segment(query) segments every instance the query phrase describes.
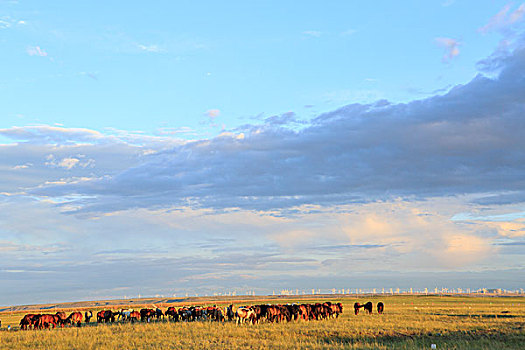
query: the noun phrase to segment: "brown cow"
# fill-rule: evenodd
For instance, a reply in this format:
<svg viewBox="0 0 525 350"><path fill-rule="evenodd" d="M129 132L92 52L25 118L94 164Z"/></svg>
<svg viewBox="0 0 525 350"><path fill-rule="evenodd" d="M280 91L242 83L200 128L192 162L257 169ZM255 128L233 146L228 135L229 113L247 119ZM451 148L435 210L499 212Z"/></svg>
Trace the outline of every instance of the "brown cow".
<svg viewBox="0 0 525 350"><path fill-rule="evenodd" d="M81 324L83 317L82 313L78 312L74 312L69 315L70 316L66 319L66 323L73 325L76 324L78 328L79 326L80 328Z"/></svg>

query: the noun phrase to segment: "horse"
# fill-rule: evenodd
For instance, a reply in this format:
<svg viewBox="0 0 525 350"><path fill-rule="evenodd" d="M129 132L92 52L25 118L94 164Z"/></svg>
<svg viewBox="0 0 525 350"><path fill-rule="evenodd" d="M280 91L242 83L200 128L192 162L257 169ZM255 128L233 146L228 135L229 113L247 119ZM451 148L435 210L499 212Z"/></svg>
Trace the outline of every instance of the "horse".
<svg viewBox="0 0 525 350"><path fill-rule="evenodd" d="M36 324L36 328L41 329L46 329L51 327L49 326L53 326L55 329L59 320L59 316L55 315L47 314L42 314L44 315L39 315L38 320Z"/></svg>
<svg viewBox="0 0 525 350"><path fill-rule="evenodd" d="M157 307L155 310L155 316L157 320L162 319L164 315L163 311L159 308Z"/></svg>
<svg viewBox="0 0 525 350"><path fill-rule="evenodd" d="M166 316L168 316L168 322L171 318L172 321L177 322L179 319L179 315L177 311L174 307L169 307L165 313Z"/></svg>
<svg viewBox="0 0 525 350"><path fill-rule="evenodd" d="M78 328L79 327L81 326L82 318L83 318L81 312L72 312L66 320L66 322L72 325L76 324Z"/></svg>
<svg viewBox="0 0 525 350"><path fill-rule="evenodd" d="M231 304L226 308L226 312L225 313L228 320L228 321L232 321L234 319L235 315L234 311L233 310L233 304Z"/></svg>
<svg viewBox="0 0 525 350"><path fill-rule="evenodd" d="M139 321L139 319L141 316L141 314L137 311L132 311L129 316L129 319L131 323L133 323L137 321Z"/></svg>
<svg viewBox="0 0 525 350"><path fill-rule="evenodd" d="M64 325L67 319L67 316L65 312L58 312L55 314L58 318L57 324L60 324L62 328Z"/></svg>
<svg viewBox="0 0 525 350"><path fill-rule="evenodd" d="M373 305L372 302L368 302L362 306L365 311L369 314L372 314Z"/></svg>
<svg viewBox="0 0 525 350"><path fill-rule="evenodd" d="M145 321L149 323L151 318L155 316L156 316L156 314L155 310L151 309L141 309L140 312L141 321L143 322Z"/></svg>
<svg viewBox="0 0 525 350"><path fill-rule="evenodd" d="M21 320L19 324L22 331L23 330L31 329L31 327L35 327L36 322L39 315L33 314L26 314Z"/></svg>
<svg viewBox="0 0 525 350"><path fill-rule="evenodd" d="M102 322L107 323L111 321L111 322L115 322L115 315L118 313L113 313L113 311L109 310L102 310L97 313L97 322L100 323Z"/></svg>
<svg viewBox="0 0 525 350"><path fill-rule="evenodd" d="M377 307L378 314L382 314L384 310L384 306L383 302L378 302Z"/></svg>
<svg viewBox="0 0 525 350"><path fill-rule="evenodd" d="M93 317L93 315L92 311L88 310L90 311L85 311L85 315L84 313L85 319L85 323L89 323L91 318Z"/></svg>

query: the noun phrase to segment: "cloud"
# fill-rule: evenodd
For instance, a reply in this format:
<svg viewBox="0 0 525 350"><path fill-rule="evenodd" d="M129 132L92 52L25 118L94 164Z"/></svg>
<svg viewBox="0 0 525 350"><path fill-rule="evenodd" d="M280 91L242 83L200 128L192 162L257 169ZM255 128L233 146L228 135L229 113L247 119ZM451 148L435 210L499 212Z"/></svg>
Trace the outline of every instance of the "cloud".
<svg viewBox="0 0 525 350"><path fill-rule="evenodd" d="M261 124L247 125L214 138L187 142L151 155L143 163L112 176L76 185L41 186L33 191L33 195L61 196L71 192L97 196L97 201L82 204L86 210L117 210L134 207L191 205L218 209L235 207L259 210L284 209L303 204L333 205L342 203L365 202L401 197L415 196L423 198L471 193L497 193L522 190L525 171L524 139L525 125L521 117L525 102L525 85L522 78L525 65L525 49L519 48L503 60L500 75L492 79L479 75L466 84L454 87L447 93L404 104L394 104L384 101L367 104L352 104L314 118L299 130L286 126L293 116L270 117ZM102 137L81 131L79 137ZM0 133L11 134L14 130L4 131Z"/></svg>
<svg viewBox="0 0 525 350"><path fill-rule="evenodd" d="M445 53L443 57L443 62L447 62L451 60L455 57L459 55L459 47L460 43L456 40L455 39L447 38L439 37L441 38L436 38L435 40L437 44L445 49Z"/></svg>
<svg viewBox="0 0 525 350"><path fill-rule="evenodd" d="M213 119L219 116L220 116L221 112L219 109L211 109L207 111L206 114L209 118Z"/></svg>
<svg viewBox="0 0 525 350"><path fill-rule="evenodd" d="M0 145L0 244L0 250L10 258L0 261L0 294L6 303L36 298L92 299L123 294L196 293L252 287L265 294L273 288L325 288L376 285L378 280L395 285L434 284L437 280L468 287L494 283L511 289L523 274L523 254L519 255L524 229L523 215L525 167L525 46L518 43L514 49L493 58L490 68L498 70L489 77L480 74L467 83L453 87L444 94L404 103L394 103L383 100L362 104L350 104L303 122L292 112L264 118L209 138L181 140L176 136L192 129L164 129L155 135L112 129L96 130L43 125L0 128L0 135L12 141ZM139 287L124 277L132 273L143 282ZM36 297L27 286L45 286ZM88 288L96 281L99 289Z"/></svg>
<svg viewBox="0 0 525 350"><path fill-rule="evenodd" d="M342 32L341 31L341 36L350 36L356 33L358 31L354 29L349 29L347 30L346 30Z"/></svg>
<svg viewBox="0 0 525 350"><path fill-rule="evenodd" d="M493 31L504 31L508 30L511 26L518 22L522 19L525 12L525 3L521 4L515 11L509 12L512 7L512 2L504 6L498 13L491 18L487 24L477 30L484 34Z"/></svg>
<svg viewBox="0 0 525 350"><path fill-rule="evenodd" d="M91 167L91 168L95 166L95 161L92 159L85 159L85 155L78 155L74 157L68 157L60 159L55 159L55 155L50 154L46 158L45 166L58 167L70 170L75 167L79 167L86 168Z"/></svg>
<svg viewBox="0 0 525 350"><path fill-rule="evenodd" d="M323 34L319 31L311 30L306 30L308 31L303 31L302 34L309 36L318 38L319 37Z"/></svg>
<svg viewBox="0 0 525 350"><path fill-rule="evenodd" d="M159 45L149 45L137 44L137 47L141 50L146 52L157 53L161 53L166 52L166 49L163 48L158 46Z"/></svg>
<svg viewBox="0 0 525 350"><path fill-rule="evenodd" d="M47 57L48 55L46 51L42 49L38 46L31 46L27 47L26 51L30 56L34 56Z"/></svg>

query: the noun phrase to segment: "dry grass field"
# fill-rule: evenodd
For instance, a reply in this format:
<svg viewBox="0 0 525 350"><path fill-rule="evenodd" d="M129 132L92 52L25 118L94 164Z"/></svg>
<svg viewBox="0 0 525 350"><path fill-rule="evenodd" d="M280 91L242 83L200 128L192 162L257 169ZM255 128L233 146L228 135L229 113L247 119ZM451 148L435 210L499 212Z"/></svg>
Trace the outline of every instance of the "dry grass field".
<svg viewBox="0 0 525 350"><path fill-rule="evenodd" d="M18 322L26 312L1 313L2 329L0 333L0 349L216 349L416 349L431 349L431 344L436 344L436 349L525 349L525 297L467 297L445 296L389 296L385 297L363 297L358 299L349 297L335 297L329 300L344 303L344 313L337 319L306 322L302 321L278 324L238 325L232 322L220 323L212 322L170 323L163 321L149 323L97 325L93 323L77 328L71 327L62 329L18 331ZM357 316L353 314L352 303L371 301L375 304L380 300L385 303L385 313L368 315L362 312ZM291 297L279 302L315 302L315 299L295 299ZM13 328L9 331L5 330L8 325Z"/></svg>

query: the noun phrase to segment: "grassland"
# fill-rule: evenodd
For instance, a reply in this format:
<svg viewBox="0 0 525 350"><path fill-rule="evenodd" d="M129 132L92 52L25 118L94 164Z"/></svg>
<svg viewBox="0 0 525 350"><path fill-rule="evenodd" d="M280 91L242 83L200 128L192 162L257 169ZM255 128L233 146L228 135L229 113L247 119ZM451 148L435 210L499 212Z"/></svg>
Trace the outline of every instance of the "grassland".
<svg viewBox="0 0 525 350"><path fill-rule="evenodd" d="M17 324L25 312L5 313L0 315L2 330L0 334L0 349L211 349L420 349L430 349L432 344L436 344L437 349L525 349L525 297L492 298L436 296L390 296L386 297L350 298L334 298L330 300L344 303L344 313L337 319L318 321L281 323L283 324L236 325L232 323L217 323L205 322L183 323L117 324L97 326L93 323L82 327L35 331L16 331ZM380 300L385 303L385 313L381 315L353 314L352 306L355 301L364 302L369 300L376 303ZM281 302L307 301L290 298ZM12 331L4 330L7 325L12 325ZM307 302L316 302L313 298Z"/></svg>

